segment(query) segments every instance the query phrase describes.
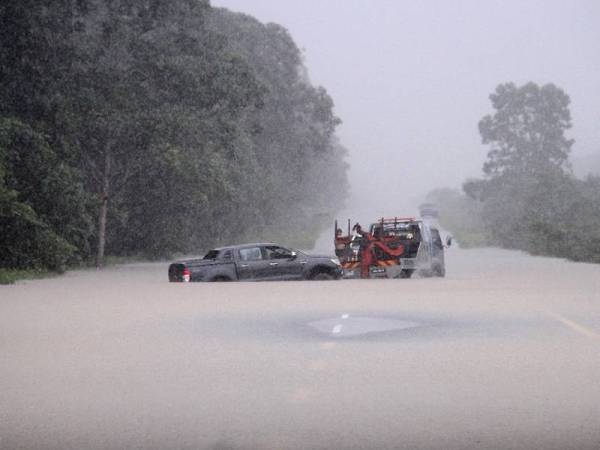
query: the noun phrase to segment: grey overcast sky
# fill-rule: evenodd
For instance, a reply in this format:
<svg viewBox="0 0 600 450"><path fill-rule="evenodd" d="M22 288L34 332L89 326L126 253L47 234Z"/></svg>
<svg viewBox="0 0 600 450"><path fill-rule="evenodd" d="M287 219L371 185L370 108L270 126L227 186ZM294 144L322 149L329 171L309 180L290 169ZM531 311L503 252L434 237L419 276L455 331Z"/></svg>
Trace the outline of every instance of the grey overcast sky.
<svg viewBox="0 0 600 450"><path fill-rule="evenodd" d="M337 115L344 121L338 133L343 143L349 150L350 176L354 194L348 205L372 213L393 215L413 206L431 188L444 186L459 187L465 178L479 176L487 150L481 143L476 123L492 109L488 97L499 83L510 81L520 84L530 81L556 84L570 95L574 127L569 132L576 141L573 158L600 152L600 0L465 0L461 1L347 0L212 0L212 4L252 15L263 22L276 22L286 27L302 50L312 81L326 88L335 101Z"/></svg>

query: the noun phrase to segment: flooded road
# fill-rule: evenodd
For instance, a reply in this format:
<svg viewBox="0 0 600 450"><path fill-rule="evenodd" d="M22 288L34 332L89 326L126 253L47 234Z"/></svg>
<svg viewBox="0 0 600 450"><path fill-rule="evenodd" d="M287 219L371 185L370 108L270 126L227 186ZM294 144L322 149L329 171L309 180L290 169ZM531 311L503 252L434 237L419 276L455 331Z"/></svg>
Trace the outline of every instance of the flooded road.
<svg viewBox="0 0 600 450"><path fill-rule="evenodd" d="M166 264L135 264L98 271L72 272L63 277L0 287L0 449L134 448L223 449L384 448L439 449L598 449L600 440L600 266L533 257L510 251L452 249L448 252L446 279L366 280L323 282L168 284Z"/></svg>

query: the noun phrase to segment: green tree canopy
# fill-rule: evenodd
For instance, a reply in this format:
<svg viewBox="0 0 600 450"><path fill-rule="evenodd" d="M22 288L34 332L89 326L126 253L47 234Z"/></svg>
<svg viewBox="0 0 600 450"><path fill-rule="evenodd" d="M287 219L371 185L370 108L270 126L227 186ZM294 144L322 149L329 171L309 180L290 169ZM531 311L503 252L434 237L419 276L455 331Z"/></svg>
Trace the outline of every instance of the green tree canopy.
<svg viewBox="0 0 600 450"><path fill-rule="evenodd" d="M340 207L347 190L345 151L334 136L339 120L333 113L333 102L325 90L309 83L299 50L284 27L272 24L265 25L250 17L212 8L207 0L68 0L44 1L0 2L0 39L0 122L4 126L2 146L2 203L5 213L0 245L6 254L24 255L25 261L28 251L20 245L24 223L15 220L17 210L35 230L46 230L27 248L51 247L46 236L54 236L68 246L63 255L87 258L95 252L100 265L105 252L115 255L165 256L175 252L195 253L217 244L270 237L309 247L323 221Z"/></svg>
<svg viewBox="0 0 600 450"><path fill-rule="evenodd" d="M519 87L510 82L499 86L490 97L495 112L481 119L479 127L483 143L490 146L488 158L483 167L484 179L467 181L463 186L465 193L481 202L477 219L482 221L487 243L503 247L524 250L534 254L564 257L579 261L599 261L600 243L600 191L593 191L599 182L593 177L583 181L574 177L569 160L569 155L574 142L565 135L571 124L568 96L559 88L552 84L541 86L531 82Z"/></svg>
<svg viewBox="0 0 600 450"><path fill-rule="evenodd" d="M499 84L494 93L489 96L495 111L493 115L486 115L478 124L483 143L489 145L488 159L483 166L483 172L489 179L508 174L522 174L529 177L535 177L545 173L565 171L569 168L568 157L574 141L566 138L565 133L571 126L571 119L569 107L570 99L561 89L552 84L541 86L531 82L519 87L512 83Z"/></svg>
<svg viewBox="0 0 600 450"><path fill-rule="evenodd" d="M86 212L87 198L74 170L59 160L43 136L17 120L0 118L0 267L63 269L73 258L82 259L88 256L87 242L91 223Z"/></svg>

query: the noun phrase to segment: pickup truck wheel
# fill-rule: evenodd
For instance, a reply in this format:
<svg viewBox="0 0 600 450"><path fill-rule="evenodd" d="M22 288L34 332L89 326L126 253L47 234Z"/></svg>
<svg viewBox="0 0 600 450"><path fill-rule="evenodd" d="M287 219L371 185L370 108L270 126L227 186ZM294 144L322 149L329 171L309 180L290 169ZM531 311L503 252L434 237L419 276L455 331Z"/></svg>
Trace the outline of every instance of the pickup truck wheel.
<svg viewBox="0 0 600 450"><path fill-rule="evenodd" d="M398 278L402 278L407 279L411 278L412 275L414 271L413 269L402 269Z"/></svg>
<svg viewBox="0 0 600 450"><path fill-rule="evenodd" d="M445 267L440 265L436 265L433 269L433 272L436 277L445 277Z"/></svg>
<svg viewBox="0 0 600 450"><path fill-rule="evenodd" d="M213 282L227 282L232 281L228 278L223 276L218 276L220 277L216 277L211 280Z"/></svg>
<svg viewBox="0 0 600 450"><path fill-rule="evenodd" d="M312 280L333 280L333 278L330 274L322 272L319 272L312 277Z"/></svg>

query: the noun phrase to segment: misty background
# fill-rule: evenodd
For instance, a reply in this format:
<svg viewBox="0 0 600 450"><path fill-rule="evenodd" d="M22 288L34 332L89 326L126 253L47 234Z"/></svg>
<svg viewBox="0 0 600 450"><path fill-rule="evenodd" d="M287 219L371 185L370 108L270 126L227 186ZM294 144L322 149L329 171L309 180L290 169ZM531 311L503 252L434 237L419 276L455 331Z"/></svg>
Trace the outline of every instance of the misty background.
<svg viewBox="0 0 600 450"><path fill-rule="evenodd" d="M366 221L379 215L414 214L419 203L431 189L445 186L459 188L467 178L480 176L487 149L482 143L477 127L479 119L491 112L489 97L498 84L511 81L519 85L532 81L539 84L554 83L570 95L573 126L566 135L576 140L570 158L577 173L582 176L596 165L600 171L600 103L597 94L600 90L600 3L595 1L436 1L417 2L386 0L311 0L295 1L263 0L213 0L211 5L249 14L264 22L276 22L287 28L301 50L312 81L325 87L334 100L336 113L343 121L337 132L349 152L351 194L344 213Z"/></svg>
<svg viewBox="0 0 600 450"><path fill-rule="evenodd" d="M31 0L0 4L0 270L61 270L79 265L103 265L106 258L168 259L234 243L268 241L330 253L333 220L350 218L366 225L377 217L417 215L417 205L427 200L439 206L440 222L464 247L493 246L570 259L600 262L600 119L599 3L595 2L404 2L185 0L158 1L132 0L72 0L47 5Z"/></svg>

